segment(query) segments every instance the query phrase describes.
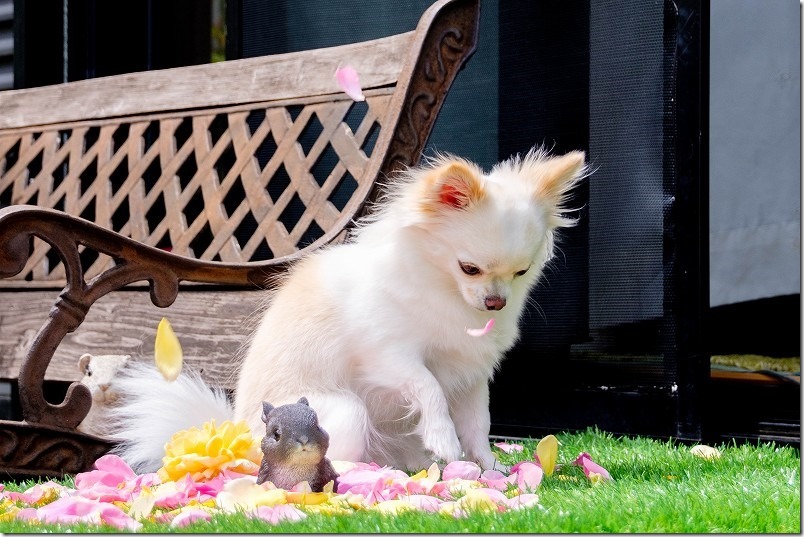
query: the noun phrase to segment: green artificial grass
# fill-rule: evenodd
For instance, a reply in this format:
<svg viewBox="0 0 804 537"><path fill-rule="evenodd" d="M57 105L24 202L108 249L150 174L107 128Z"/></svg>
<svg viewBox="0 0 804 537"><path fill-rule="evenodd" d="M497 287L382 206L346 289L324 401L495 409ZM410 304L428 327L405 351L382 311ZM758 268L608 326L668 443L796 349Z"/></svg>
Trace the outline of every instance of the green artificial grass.
<svg viewBox="0 0 804 537"><path fill-rule="evenodd" d="M142 531L148 533L376 533L452 533L456 532L505 533L613 532L634 533L800 533L800 449L769 444L717 446L723 455L718 459L706 460L691 454L688 446L673 442L641 438L616 438L609 434L590 430L575 434L559 434L559 463L566 465L553 476L545 477L539 489L540 505L533 508L499 514L476 513L465 519L455 519L447 515L406 512L396 515L385 515L368 511L336 516L312 514L302 521L283 523L275 526L238 515L218 515L208 522L198 522L180 530L146 522ZM0 532L9 533L109 531L119 533L116 529L91 526L70 526L34 525L10 521L0 523ZM582 450L590 453L593 459L609 471L615 481L591 484L578 467L568 466ZM512 455L500 454L505 463L531 458L536 441L525 441L526 451ZM8 489L25 489L33 483L7 485Z"/></svg>

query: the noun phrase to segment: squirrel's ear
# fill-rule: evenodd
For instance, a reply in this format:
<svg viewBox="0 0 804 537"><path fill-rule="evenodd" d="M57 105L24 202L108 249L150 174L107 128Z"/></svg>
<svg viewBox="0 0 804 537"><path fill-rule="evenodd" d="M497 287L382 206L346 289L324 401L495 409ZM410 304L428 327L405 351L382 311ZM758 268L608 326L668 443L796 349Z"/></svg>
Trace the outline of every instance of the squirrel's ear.
<svg viewBox="0 0 804 537"><path fill-rule="evenodd" d="M309 406L309 403L306 397L302 397L298 400L297 404L302 404L306 406Z"/></svg>
<svg viewBox="0 0 804 537"><path fill-rule="evenodd" d="M262 421L266 423L267 423L267 419L268 415L274 408L274 406L267 402L263 402L262 404L263 406Z"/></svg>

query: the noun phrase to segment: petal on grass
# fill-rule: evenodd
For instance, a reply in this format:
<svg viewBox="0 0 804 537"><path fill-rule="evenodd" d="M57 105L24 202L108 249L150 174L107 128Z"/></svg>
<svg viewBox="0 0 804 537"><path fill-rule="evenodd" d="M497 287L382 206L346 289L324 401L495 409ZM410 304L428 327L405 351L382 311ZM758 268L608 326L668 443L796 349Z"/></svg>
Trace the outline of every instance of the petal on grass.
<svg viewBox="0 0 804 537"><path fill-rule="evenodd" d="M236 512L240 510L247 510L261 506L273 506L287 503L287 492L282 489L267 489L261 485L257 485L255 478L249 477L236 479L224 485L224 489L217 495L216 504L223 510L227 512Z"/></svg>
<svg viewBox="0 0 804 537"><path fill-rule="evenodd" d="M337 68L335 74L336 80L341 88L349 97L358 102L365 101L365 97L362 92L358 74L352 66L347 65L347 66Z"/></svg>
<svg viewBox="0 0 804 537"><path fill-rule="evenodd" d="M128 513L132 517L136 519L140 519L148 517L153 510L156 500L155 496L147 487L142 489L136 499L131 502Z"/></svg>
<svg viewBox="0 0 804 537"><path fill-rule="evenodd" d="M707 460L712 460L720 458L721 454L719 450L713 447L706 445L696 445L690 448L690 453L698 457L703 458Z"/></svg>
<svg viewBox="0 0 804 537"><path fill-rule="evenodd" d="M135 531L141 528L141 524L129 516L120 508L112 504L94 501L78 496L73 496L60 499L37 510L37 519L46 523L58 523L69 524L81 522L92 524L107 524L122 529Z"/></svg>
<svg viewBox="0 0 804 537"><path fill-rule="evenodd" d="M449 481L455 479L461 479L475 481L481 476L481 469L476 463L468 461L453 461L445 467L442 473L442 479L445 481Z"/></svg>
<svg viewBox="0 0 804 537"><path fill-rule="evenodd" d="M587 478L596 483L602 480L612 480L612 478L607 470L593 461L588 453L582 452L573 463L574 465L581 466Z"/></svg>
<svg viewBox="0 0 804 537"><path fill-rule="evenodd" d="M188 508L183 510L173 518L170 524L172 527L183 528L199 520L207 521L211 520L212 516L207 510L200 508Z"/></svg>
<svg viewBox="0 0 804 537"><path fill-rule="evenodd" d="M545 473L538 465L529 462L525 462L518 466L516 474L516 482L520 491L524 493L533 493L539 486Z"/></svg>
<svg viewBox="0 0 804 537"><path fill-rule="evenodd" d="M445 501L436 497L427 495L410 495L403 500L407 502L415 509L427 512L438 512L441 505Z"/></svg>
<svg viewBox="0 0 804 537"><path fill-rule="evenodd" d="M262 520L272 524L277 524L283 521L298 521L304 519L308 515L291 505L276 505L274 506L261 506L254 509L250 512L248 516Z"/></svg>
<svg viewBox="0 0 804 537"><path fill-rule="evenodd" d="M500 491L489 488L469 490L466 495L461 498L457 501L457 506L461 511L470 512L480 511L481 512L499 512L508 498Z"/></svg>
<svg viewBox="0 0 804 537"><path fill-rule="evenodd" d="M558 446L557 438L553 435L548 435L539 442L536 449L536 453L539 464L546 475L550 476L554 473L557 458Z"/></svg>
<svg viewBox="0 0 804 537"><path fill-rule="evenodd" d="M491 332L494 327L495 323L495 319L491 317L487 322L485 326L481 329L474 329L466 328L467 334L473 337L481 337L486 335Z"/></svg>
<svg viewBox="0 0 804 537"><path fill-rule="evenodd" d="M517 480L517 474L513 473L507 476L501 472L494 470L487 470L479 477L478 481L488 487L500 491L505 491L509 488L509 484L516 484Z"/></svg>
<svg viewBox="0 0 804 537"><path fill-rule="evenodd" d="M505 500L505 505L509 508L514 510L529 507L538 504L539 500L538 495L534 494L521 494Z"/></svg>
<svg viewBox="0 0 804 537"><path fill-rule="evenodd" d="M50 481L42 484L37 484L23 492L17 492L9 491L5 493L5 497L13 501L20 501L32 506L39 506L47 504L59 498L65 487L54 482Z"/></svg>
<svg viewBox="0 0 804 537"><path fill-rule="evenodd" d="M525 447L519 444L514 444L503 442L498 442L493 445L498 448L504 452L504 453L509 454L518 452L522 452Z"/></svg>
<svg viewBox="0 0 804 537"><path fill-rule="evenodd" d="M162 318L158 326L155 341L154 355L156 366L166 380L170 382L175 381L181 372L183 357L182 349L178 339L173 330L169 322L166 318Z"/></svg>

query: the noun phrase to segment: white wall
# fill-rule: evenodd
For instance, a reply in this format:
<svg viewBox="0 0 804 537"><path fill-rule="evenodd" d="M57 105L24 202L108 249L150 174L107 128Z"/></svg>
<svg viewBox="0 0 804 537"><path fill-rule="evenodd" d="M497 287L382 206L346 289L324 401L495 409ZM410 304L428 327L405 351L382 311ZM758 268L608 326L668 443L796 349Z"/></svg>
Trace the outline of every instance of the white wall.
<svg viewBox="0 0 804 537"><path fill-rule="evenodd" d="M801 8L797 0L711 0L710 125L710 222L711 306L768 297L800 293L801 119Z"/></svg>

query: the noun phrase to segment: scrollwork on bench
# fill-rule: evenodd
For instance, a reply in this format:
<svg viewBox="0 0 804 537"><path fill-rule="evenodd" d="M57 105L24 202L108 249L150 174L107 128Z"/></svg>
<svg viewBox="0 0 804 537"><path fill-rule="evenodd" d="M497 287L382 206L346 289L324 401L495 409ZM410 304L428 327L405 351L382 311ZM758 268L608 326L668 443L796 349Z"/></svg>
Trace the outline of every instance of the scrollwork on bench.
<svg viewBox="0 0 804 537"><path fill-rule="evenodd" d="M71 385L63 402L57 405L48 404L41 392L47 368L59 344L66 335L79 327L93 303L110 292L139 281L149 281L151 302L162 308L170 306L177 297L180 281L237 285L254 285L271 272L283 270L295 256L288 256L282 260L248 265L230 265L183 258L139 243L93 224L55 210L26 206L14 206L0 210L0 277L11 277L26 264L34 235L43 240L57 251L66 269L67 283L50 312L47 320L35 338L20 370L19 387L23 417L26 422L74 429L88 413L92 399L87 388L77 381ZM114 260L114 266L85 282L79 255L79 244L107 255Z"/></svg>

